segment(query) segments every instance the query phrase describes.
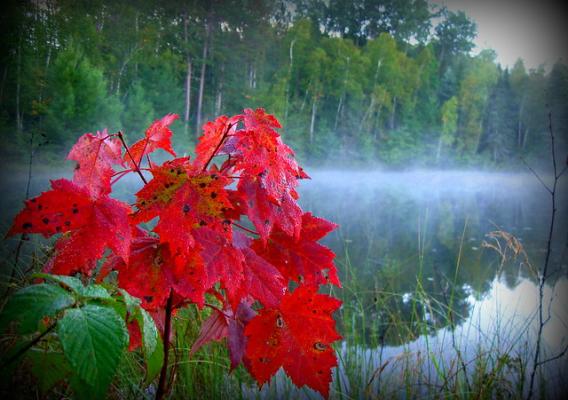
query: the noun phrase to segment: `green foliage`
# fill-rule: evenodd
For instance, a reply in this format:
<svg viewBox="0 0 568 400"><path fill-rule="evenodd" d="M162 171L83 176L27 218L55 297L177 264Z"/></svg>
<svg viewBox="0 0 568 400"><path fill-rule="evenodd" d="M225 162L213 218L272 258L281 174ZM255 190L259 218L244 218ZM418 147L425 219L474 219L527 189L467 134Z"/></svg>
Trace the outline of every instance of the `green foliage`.
<svg viewBox="0 0 568 400"><path fill-rule="evenodd" d="M79 135L86 132L94 126L103 127L107 126L111 128L118 126L118 118L122 107L117 98L107 93L106 82L100 69L92 65L90 61L77 47L71 45L58 54L50 71L48 90L50 101L47 107L47 124L51 133L50 138L54 144L62 145L69 144Z"/></svg>
<svg viewBox="0 0 568 400"><path fill-rule="evenodd" d="M9 323L14 322L18 324L17 331L21 334L28 334L38 331L40 321L46 317L54 317L56 313L74 304L74 298L65 290L57 286L46 284L39 284L24 288L11 297L0 315L0 327L5 328Z"/></svg>
<svg viewBox="0 0 568 400"><path fill-rule="evenodd" d="M88 304L80 308L74 308L66 310L62 318L58 323L57 332L62 345L64 354L70 363L78 379L87 386L89 392L97 393L96 397L104 397L107 388L111 381L122 354L128 343L128 335L124 322L112 308L92 304Z"/></svg>
<svg viewBox="0 0 568 400"><path fill-rule="evenodd" d="M549 72L537 69L527 71L521 61L509 71L498 68L490 52L472 56L477 25L464 13L443 9L435 13L424 0L398 0L377 4L365 1L292 1L293 7L280 6L275 2L215 3L211 6L201 2L170 3L150 2L123 4L104 0L92 3L50 2L43 8L28 0L6 11L5 24L12 28L4 43L0 113L0 137L3 155L26 157L32 132L39 157L47 160L87 130L105 126L128 134L141 132L153 116L173 112L189 117L186 125L182 118L173 129L184 129L183 141L174 144L178 151L188 152L187 139L193 140L201 130L195 123L219 114L233 114L246 107L264 106L274 111L286 128L284 134L302 158L318 163L330 159L329 146L320 139L328 137L343 162L379 162L387 165L400 156L386 154L383 139L401 129L407 131L421 148L435 148L442 133L441 107L455 95L458 102L458 119L453 144L443 147L443 158L451 164L516 164L519 155L537 157L545 150L548 103L562 148L567 94L566 65L559 63ZM512 96L493 96L508 71ZM507 115L494 112L490 103L498 98L509 103ZM510 124L509 140L496 140L495 126ZM424 152L418 164L431 165L439 152ZM411 150L387 146L398 154ZM197 103L202 103L198 118ZM410 142L399 141L401 147Z"/></svg>
<svg viewBox="0 0 568 400"><path fill-rule="evenodd" d="M146 360L146 382L152 382L160 370L163 362L163 348L158 331L151 316L140 307L140 301L123 292L113 296L105 287L96 284L84 286L79 279L73 277L47 274L36 274L37 278L46 279L45 283L28 286L16 292L10 299L0 314L0 326L3 332L16 331L22 340L34 333L40 341L20 340L6 352L2 359L3 367L19 360L21 350L27 350L23 358L38 382L40 390L44 393L64 381L68 382L77 398L100 399L106 397L107 390L123 357L123 353L128 344L129 335L126 326L127 316L139 324L142 335L142 352Z"/></svg>

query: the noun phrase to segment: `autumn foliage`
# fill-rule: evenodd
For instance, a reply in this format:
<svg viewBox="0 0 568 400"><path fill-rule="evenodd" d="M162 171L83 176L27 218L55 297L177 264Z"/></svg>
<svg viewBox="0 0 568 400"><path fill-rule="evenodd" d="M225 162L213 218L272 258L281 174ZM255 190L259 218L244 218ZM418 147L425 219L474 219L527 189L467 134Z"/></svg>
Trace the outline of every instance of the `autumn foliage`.
<svg viewBox="0 0 568 400"><path fill-rule="evenodd" d="M295 161L293 151L283 143L276 129L282 128L276 118L261 109L246 109L242 114L231 117L222 116L205 124L193 157L177 157L172 147L170 125L178 116L171 114L154 122L139 141L127 147L121 134L110 134L106 131L83 135L73 147L67 158L78 162L72 180L60 179L51 181L51 189L28 201L15 219L8 235L39 233L46 237L58 235L53 254L45 266L45 273L90 276L98 281L116 279L119 287L141 300L143 308L153 316L157 326L167 331L163 315L190 304L211 308L211 315L202 324L200 336L193 345L192 354L207 342L226 338L232 369L243 363L260 385L264 384L282 367L297 386L307 385L327 397L337 358L330 344L339 339L332 313L341 306L338 299L318 293L319 286L325 284L340 286L332 251L317 242L337 226L303 211L298 204L297 181L309 177ZM145 184L136 194L136 202L132 206L110 197L114 183L128 174L138 174ZM151 161L150 155L159 148L176 157L158 166ZM130 350L137 348L140 342L140 330L130 322Z"/></svg>

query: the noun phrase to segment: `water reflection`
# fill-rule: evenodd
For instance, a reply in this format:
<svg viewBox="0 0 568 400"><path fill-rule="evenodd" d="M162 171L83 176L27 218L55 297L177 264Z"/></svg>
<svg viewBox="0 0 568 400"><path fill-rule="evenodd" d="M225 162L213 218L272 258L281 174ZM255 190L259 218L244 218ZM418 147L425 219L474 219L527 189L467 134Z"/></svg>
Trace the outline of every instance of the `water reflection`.
<svg viewBox="0 0 568 400"><path fill-rule="evenodd" d="M455 329L471 317L474 304L471 300L481 301L488 296L499 272L503 283L512 290L524 280L535 282L535 275L522 257L500 264L500 257L494 250L482 247L484 240L494 243L485 234L500 229L515 235L525 250L530 263L535 266L542 265L550 219L549 196L531 175L460 172L438 172L426 171L393 173L324 171L313 173L312 180L303 184L300 193L304 208L339 223L340 227L326 242L337 254L345 288L340 294L345 302L342 312L343 331L350 342L371 347L379 345L400 345L414 340L424 333L433 333L445 327ZM566 272L566 209L560 206L554 242L552 283Z"/></svg>

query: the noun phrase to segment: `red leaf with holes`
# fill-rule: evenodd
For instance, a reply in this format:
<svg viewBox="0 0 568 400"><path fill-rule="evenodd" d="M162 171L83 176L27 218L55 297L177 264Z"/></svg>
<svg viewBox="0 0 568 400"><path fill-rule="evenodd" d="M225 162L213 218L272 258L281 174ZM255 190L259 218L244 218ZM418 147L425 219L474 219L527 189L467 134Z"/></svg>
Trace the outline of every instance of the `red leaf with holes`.
<svg viewBox="0 0 568 400"><path fill-rule="evenodd" d="M298 241L291 237L281 230L274 230L265 245L261 240L256 240L252 246L255 251L278 269L287 279L316 285L330 283L342 287L334 263L335 254L328 248L316 242L334 229L336 225L323 219L312 216L311 213L305 213L302 217L302 227Z"/></svg>
<svg viewBox="0 0 568 400"><path fill-rule="evenodd" d="M259 315L251 320L244 331L248 341L245 354L249 360L251 373L261 385L268 381L281 366L297 386L306 385L321 393L326 398L329 394L329 386L332 378L331 369L337 365L337 360L331 344L342 337L335 330L335 322L331 315L341 305L340 301L326 295L318 294L314 287L300 286L292 293L286 295L278 308L267 308L260 311Z"/></svg>
<svg viewBox="0 0 568 400"><path fill-rule="evenodd" d="M125 161L132 167L135 167L130 156L136 161L136 165L139 166L145 156L153 152L158 149L162 149L174 156L177 156L172 147L171 142L172 131L168 128L170 124L180 117L176 114L168 114L161 119L154 121L146 131L144 138L133 144L130 148L130 155L126 154L124 156Z"/></svg>
<svg viewBox="0 0 568 400"><path fill-rule="evenodd" d="M96 135L89 133L82 135L66 157L77 162L73 178L73 182L80 186L86 187L93 197L98 197L102 195L108 195L111 191L111 178L114 173L113 165L123 165L121 154L121 145L120 141L109 136L106 129L101 132L97 132Z"/></svg>
<svg viewBox="0 0 568 400"><path fill-rule="evenodd" d="M168 243L173 254L187 258L186 253L195 246L194 235L194 230L203 226L222 233L230 232L227 222L223 219L224 211L231 207L225 187L231 181L220 175L214 170L204 172L190 164L187 158L179 158L174 160L166 162L161 166L152 168L153 179L136 194L137 198L136 206L138 210L134 215L134 223L149 221L157 216L161 219L153 230L160 235L161 243Z"/></svg>
<svg viewBox="0 0 568 400"><path fill-rule="evenodd" d="M132 243L130 259L127 263L116 257L110 259L102 268L105 269L118 271L118 280L120 287L124 288L130 294L141 299L143 307L148 310L155 310L164 306L172 288L180 298L189 300L201 306L204 301L205 284L207 279L203 265L197 253L193 254L189 263L184 264L178 259L173 258L167 245L161 244L157 238L150 236L139 230L136 237Z"/></svg>
<svg viewBox="0 0 568 400"><path fill-rule="evenodd" d="M244 202L245 210L247 216L255 226L262 240L266 240L275 226L279 228L288 235L294 237L298 237L301 227L302 215L302 211L290 194L286 192L281 198L280 204L272 201L265 189L263 189L258 180L241 179L238 185L238 189Z"/></svg>
<svg viewBox="0 0 568 400"><path fill-rule="evenodd" d="M67 275L80 271L88 275L92 272L96 262L103 254L104 250L108 247L112 249L114 253L126 260L129 256L131 236L128 214L131 210L127 205L117 200L104 196L93 200L87 189L65 179L51 181L52 190L44 192L40 196L26 201L26 206L16 217L8 235L19 233L40 233L47 238L59 232L64 234L56 243L54 256L47 265L45 269L54 273Z"/></svg>

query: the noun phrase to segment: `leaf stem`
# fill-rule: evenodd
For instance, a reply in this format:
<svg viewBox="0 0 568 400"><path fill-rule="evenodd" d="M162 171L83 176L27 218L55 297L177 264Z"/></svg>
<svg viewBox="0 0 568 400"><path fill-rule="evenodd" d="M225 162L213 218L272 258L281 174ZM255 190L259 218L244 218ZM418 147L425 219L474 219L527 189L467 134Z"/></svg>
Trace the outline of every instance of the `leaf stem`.
<svg viewBox="0 0 568 400"><path fill-rule="evenodd" d="M165 322L163 340L164 357L163 362L162 368L160 373L159 382L157 390L155 399L160 400L164 398L166 388L167 372L168 368L169 348L170 342L169 340L171 328L171 320L173 300L173 290L170 289L170 293L167 301L165 313Z"/></svg>
<svg viewBox="0 0 568 400"><path fill-rule="evenodd" d="M245 231L255 235L260 236L260 234L259 233L245 227L235 222L232 222L233 225Z"/></svg>
<svg viewBox="0 0 568 400"><path fill-rule="evenodd" d="M231 316L218 307L212 304L206 303L204 303L204 305L218 312L226 317L230 319L236 319L235 316Z"/></svg>
<svg viewBox="0 0 568 400"><path fill-rule="evenodd" d="M145 184L149 183L147 181L141 172L138 164L134 159L130 152L128 147L123 137L122 131L118 131L118 136L122 143L135 168L135 170L139 175L144 183Z"/></svg>
<svg viewBox="0 0 568 400"><path fill-rule="evenodd" d="M205 171L215 155L220 148L222 144L226 138L230 129L236 124L228 124L226 129L221 139L217 145L214 151L211 155L207 162L205 164L203 168L203 171Z"/></svg>

